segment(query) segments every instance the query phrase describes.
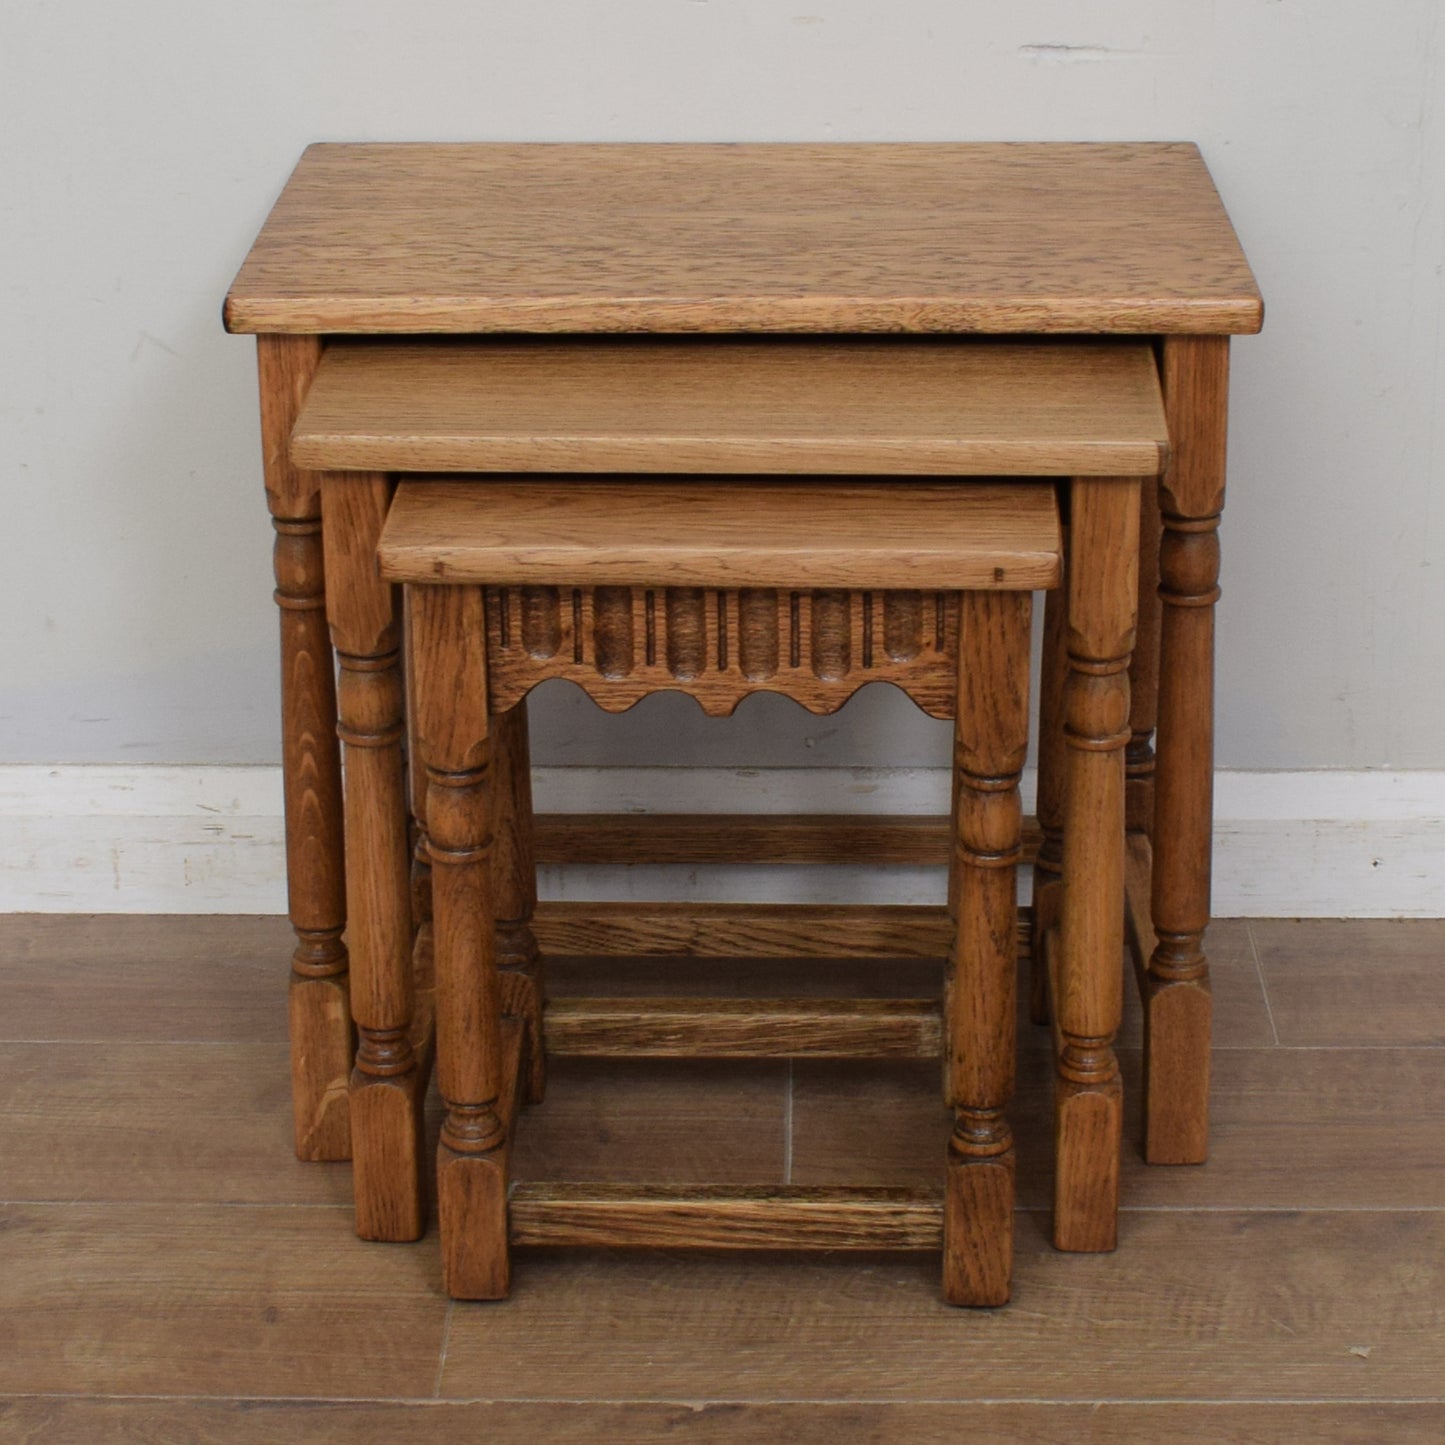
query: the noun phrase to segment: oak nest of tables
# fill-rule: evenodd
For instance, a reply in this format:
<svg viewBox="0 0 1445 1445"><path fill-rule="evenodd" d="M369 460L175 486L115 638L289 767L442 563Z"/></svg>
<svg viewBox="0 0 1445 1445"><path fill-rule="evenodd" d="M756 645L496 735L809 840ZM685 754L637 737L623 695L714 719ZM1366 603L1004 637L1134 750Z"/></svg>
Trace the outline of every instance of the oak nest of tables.
<svg viewBox="0 0 1445 1445"><path fill-rule="evenodd" d="M807 145L326 144L307 149L238 273L224 304L227 329L257 335L265 488L276 532L290 915L297 936L289 993L296 1153L306 1159L353 1159L359 1233L405 1239L421 1232L420 1100L434 1047L425 866L409 880L409 820L426 785L420 756L407 754L402 604L375 561L398 476L425 474L440 515L480 515L494 496L518 526L516 580L574 565L529 551L529 475L622 476L635 492L662 475L742 478L742 486L808 488L840 518L838 552L809 575L746 557L740 588L869 588L869 521L848 532L849 477L915 488L914 506L952 484L1017 505L1018 488L988 478L1029 479L1065 504L1067 581L1046 602L1038 816L1026 829L1036 900L1019 937L1034 959L1034 1016L1053 1019L1060 1078L1054 1240L1065 1249L1113 1247L1122 1107L1115 1047L1126 945L1145 1001L1144 1155L1153 1163L1199 1162L1206 1156L1211 1005L1205 939L1209 919L1214 631L1224 490L1230 336L1259 330L1263 303L1197 147L1186 143ZM516 881L497 895L498 960L508 953L758 952L944 955L950 929L944 908L755 908L745 905L540 904ZM541 816L505 845L514 881L541 861L847 861L947 861L950 820ZM389 576L446 591L502 585L497 552L448 547L415 505L389 541ZM565 548L599 547L586 577L602 591L641 585L629 539L584 517ZM515 799L527 770L524 679L495 739L498 790ZM888 597L982 583L962 576L939 582L924 527L910 550L917 580L902 588L892 552ZM697 500L698 550L726 570L726 521ZM549 1046L593 1028L563 999ZM846 670L859 686L869 622L856 621ZM627 696L611 684L588 688L611 707Z"/></svg>

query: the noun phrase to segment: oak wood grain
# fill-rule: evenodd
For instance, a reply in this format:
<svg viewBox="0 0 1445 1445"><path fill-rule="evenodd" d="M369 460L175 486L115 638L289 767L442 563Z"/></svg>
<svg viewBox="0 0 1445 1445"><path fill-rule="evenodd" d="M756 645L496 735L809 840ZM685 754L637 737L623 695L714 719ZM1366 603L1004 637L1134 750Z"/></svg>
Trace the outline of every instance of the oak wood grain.
<svg viewBox="0 0 1445 1445"><path fill-rule="evenodd" d="M1259 294L1197 147L1186 143L1125 144L447 145L315 145L306 150L229 291L224 316L231 331L387 332L584 331L1256 331L1263 315Z"/></svg>
<svg viewBox="0 0 1445 1445"><path fill-rule="evenodd" d="M374 469L401 472L618 472L1068 476L1082 474L1159 474L1169 446L1153 354L1146 344L1118 341L859 341L710 339L706 341L592 338L387 344L337 341L327 347L292 434L291 455L296 464L324 470Z"/></svg>
<svg viewBox="0 0 1445 1445"><path fill-rule="evenodd" d="M1059 1046L1056 1121L1055 1242L1061 1249L1104 1250L1115 1246L1122 1098L1114 1045L1121 1020L1125 885L1125 748L1130 736L1128 671L1136 624L1140 485L1135 479L1076 478L1070 492L1067 645L1069 671L1063 700L1067 748L1063 809L1062 889L1057 949L1047 968Z"/></svg>
<svg viewBox="0 0 1445 1445"><path fill-rule="evenodd" d="M421 1110L424 1086L410 1038L415 1010L413 937L403 741L405 719L399 596L375 575L374 553L393 490L392 480L381 473L325 473L322 489L330 631L338 662L338 735L343 743L347 934L351 958L351 1012L357 1028L357 1047L349 1088L357 1233L366 1239L413 1240L423 1232Z"/></svg>
<svg viewBox="0 0 1445 1445"><path fill-rule="evenodd" d="M936 906L874 905L787 905L667 903L545 902L539 905L536 921L537 935L545 953L591 954L693 955L702 957L779 956L906 958L943 958L949 949L949 928L946 909ZM1022 913L1019 924L1019 948L1027 952L1029 919Z"/></svg>
<svg viewBox="0 0 1445 1445"><path fill-rule="evenodd" d="M712 998L776 996L794 998L898 998L939 997L942 978L942 959L815 958L799 957L717 958L675 957L628 954L596 957L552 956L548 967L556 973L558 998L581 998L702 996Z"/></svg>
<svg viewBox="0 0 1445 1445"><path fill-rule="evenodd" d="M1153 1163L1202 1163L1206 1157L1213 1013L1212 987L1208 975L1174 988L1162 998L1149 971L1160 945L1150 912L1152 873L1152 848L1147 834L1131 833L1127 842L1125 874L1126 890L1126 936L1145 1013L1143 1138L1146 1157Z"/></svg>
<svg viewBox="0 0 1445 1445"><path fill-rule="evenodd" d="M1051 489L1020 484L901 483L883 490L868 483L670 480L598 482L506 478L472 488L430 479L400 484L378 550L382 576L405 583L483 583L487 585L688 588L1045 589L1058 582L1061 545Z"/></svg>
<svg viewBox="0 0 1445 1445"><path fill-rule="evenodd" d="M737 589L525 586L486 589L486 622L492 708L501 714L520 704L538 683L555 678L575 684L606 712L623 712L657 691L677 691L691 698L707 716L727 716L755 692L778 692L814 714L834 714L863 686L882 681L898 688L929 716L952 716L957 700L959 594L949 592L806 590L742 587ZM910 611L915 624L907 645L889 643L889 614Z"/></svg>
<svg viewBox="0 0 1445 1445"><path fill-rule="evenodd" d="M938 1001L931 999L648 998L593 998L582 1000L553 999L544 1018L547 1050L559 1056L667 1058L832 1057L938 1057L942 1045Z"/></svg>
<svg viewBox="0 0 1445 1445"><path fill-rule="evenodd" d="M867 860L877 864L947 865L948 825L947 817L844 814L658 814L550 813L536 815L534 845L538 862L548 864L604 863L717 864L746 859L749 863L836 864ZM1032 818L1025 818L1025 862L1030 859L1038 841Z"/></svg>
<svg viewBox="0 0 1445 1445"><path fill-rule="evenodd" d="M339 1160L351 1157L350 1111L347 1084L354 1048L349 992L343 845L342 792L334 667L327 627L324 548L319 476L297 468L288 457L287 440L319 360L322 348L316 337L260 336L256 345L264 480L274 528L273 565L280 634L282 741L288 906L296 935L288 993L295 1152L302 1159Z"/></svg>
<svg viewBox="0 0 1445 1445"><path fill-rule="evenodd" d="M1151 882L1155 947L1148 964L1146 1032L1158 1038L1149 1051L1148 1091L1159 1104L1146 1121L1146 1148L1153 1163L1198 1163L1206 1157L1208 1138L1208 1051L1212 1012L1205 936L1210 914L1213 802L1215 604L1220 594L1220 515L1225 495L1229 345L1228 337L1174 337L1163 346L1162 372L1170 428L1179 449L1159 487L1163 531L1159 546L1160 650L1157 714L1158 735Z"/></svg>
<svg viewBox="0 0 1445 1445"><path fill-rule="evenodd" d="M437 1152L437 1198L445 1284L453 1298L504 1298L510 1281L505 1219L509 1131L518 1087L516 1019L504 1015L505 1001L498 969L493 858L496 784L480 588L421 588L408 597L406 611L416 702L415 729L426 764L427 849L431 865L438 1085L446 1107Z"/></svg>
<svg viewBox="0 0 1445 1445"><path fill-rule="evenodd" d="M970 593L961 598L961 652L969 661L960 671L953 746L954 807L948 907L953 928L944 988L944 1095L955 1116L947 1150L943 1264L944 1298L959 1305L998 1306L1009 1299L1013 1256L1015 1155L1008 1109L1014 1091L1017 997L1017 879L1022 815L1018 788L1028 748L1031 597L1026 594Z"/></svg>
<svg viewBox="0 0 1445 1445"><path fill-rule="evenodd" d="M511 1238L515 1245L588 1247L615 1246L679 1249L746 1250L937 1250L943 1244L943 1199L939 1191L892 1189L828 1189L779 1186L730 1187L535 1183L515 1185L509 1200Z"/></svg>

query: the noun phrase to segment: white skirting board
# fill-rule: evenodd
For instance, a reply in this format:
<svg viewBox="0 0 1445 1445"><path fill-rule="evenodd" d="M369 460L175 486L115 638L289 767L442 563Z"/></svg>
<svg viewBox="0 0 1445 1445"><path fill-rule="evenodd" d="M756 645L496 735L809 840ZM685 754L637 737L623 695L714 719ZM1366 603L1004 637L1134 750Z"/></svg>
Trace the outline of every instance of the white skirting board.
<svg viewBox="0 0 1445 1445"><path fill-rule="evenodd" d="M0 912L271 913L286 909L280 769L267 767L0 766ZM1213 909L1218 916L1445 917L1445 772L1225 772L1217 773ZM945 810L949 784L944 769L718 769L538 768L534 794L538 810L578 812L837 812L930 814ZM941 902L945 893L939 869L860 864L843 867L548 867L541 871L543 897L576 899ZM1031 779L1025 779L1025 804L1031 806Z"/></svg>

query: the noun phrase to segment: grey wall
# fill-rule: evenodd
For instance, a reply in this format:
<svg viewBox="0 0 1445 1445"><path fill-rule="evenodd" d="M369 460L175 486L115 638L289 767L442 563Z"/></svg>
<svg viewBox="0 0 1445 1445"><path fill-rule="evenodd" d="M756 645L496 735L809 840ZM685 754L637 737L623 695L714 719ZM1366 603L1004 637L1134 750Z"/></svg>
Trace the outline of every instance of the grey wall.
<svg viewBox="0 0 1445 1445"><path fill-rule="evenodd" d="M970 0L504 0L248 0L133 0L127 5L8 0L0 16L0 251L0 466L7 522L0 599L0 762L268 762L278 755L268 534L258 475L252 342L222 335L218 308L227 283L301 148L312 139L1198 139L1268 299L1266 333L1235 345L1233 449L1221 627L1220 762L1242 768L1445 766L1440 717L1445 700L1441 262L1445 262L1445 78L1438 0L1096 0L1028 0L1004 6ZM773 699L756 699L706 745L713 760L766 763L942 763L940 730L881 692L834 719L812 719ZM539 708L539 761L650 762L701 757L700 718L675 699L655 699L599 736L590 704L554 693Z"/></svg>

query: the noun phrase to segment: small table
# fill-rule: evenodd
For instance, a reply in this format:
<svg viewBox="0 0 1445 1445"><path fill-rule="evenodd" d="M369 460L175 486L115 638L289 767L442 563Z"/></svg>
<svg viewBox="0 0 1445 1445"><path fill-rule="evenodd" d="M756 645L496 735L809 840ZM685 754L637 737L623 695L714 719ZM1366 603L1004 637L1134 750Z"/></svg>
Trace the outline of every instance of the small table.
<svg viewBox="0 0 1445 1445"><path fill-rule="evenodd" d="M318 479L289 461L290 432L328 336L496 333L737 333L1126 334L1157 339L1173 460L1142 516L1138 629L1128 721L1127 921L1146 1001L1146 1157L1155 1162L1201 1161L1206 1145L1210 999L1204 940L1209 911L1212 780L1213 624L1224 486L1229 336L1259 330L1263 303L1196 146L1152 143L930 145L314 145L303 156L226 297L226 328L257 335L266 490L276 529L277 599L282 611L283 734L290 910L297 937L290 1001L298 1155L344 1159L350 1152L346 1081L352 1068L334 662L327 624ZM1117 1125L1116 996L1070 999L1062 1072ZM407 1067L408 1046L361 1015L361 1056L382 1072ZM1044 866L1057 865L1063 802L1041 777ZM1100 1247L1113 1199L1084 1202L1074 1247ZM1117 922L1081 919L1075 935L1105 948ZM377 945L353 919L353 951ZM1075 578L1075 616L1087 604L1087 579ZM1133 635L1104 640L1122 657ZM1052 628L1062 638L1069 622L1056 608Z"/></svg>

